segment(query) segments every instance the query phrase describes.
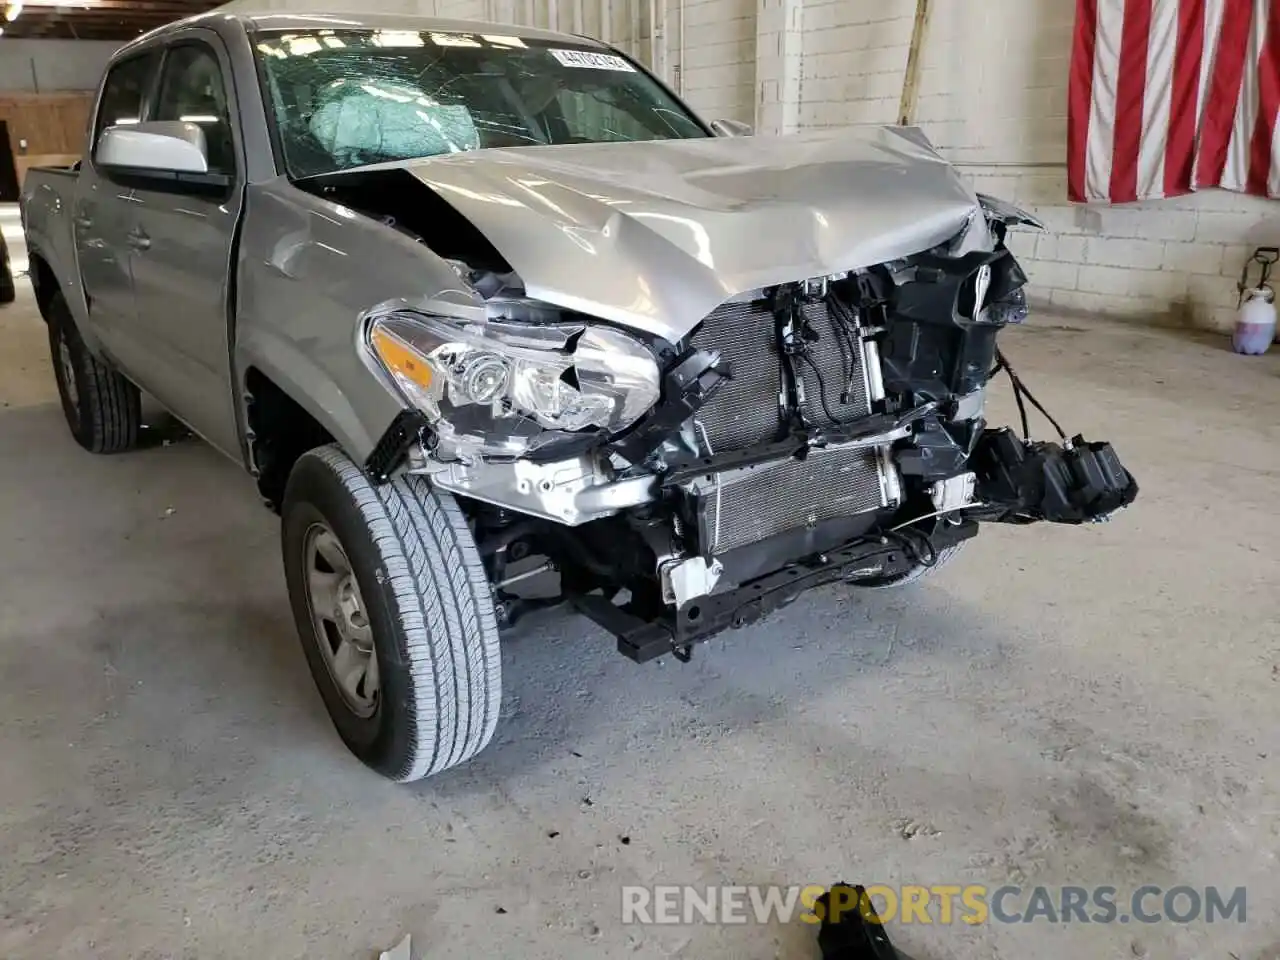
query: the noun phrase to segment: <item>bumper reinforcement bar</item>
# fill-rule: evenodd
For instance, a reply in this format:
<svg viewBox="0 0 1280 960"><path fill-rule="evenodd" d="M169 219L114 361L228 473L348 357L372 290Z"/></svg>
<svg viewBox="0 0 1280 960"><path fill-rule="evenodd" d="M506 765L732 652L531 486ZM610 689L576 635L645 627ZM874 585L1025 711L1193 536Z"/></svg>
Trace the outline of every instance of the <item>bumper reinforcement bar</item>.
<svg viewBox="0 0 1280 960"><path fill-rule="evenodd" d="M728 629L748 625L786 605L806 591L839 580L886 579L906 572L919 562L916 552L901 541L877 538L855 540L841 548L790 565L724 593L694 598L650 621L598 594L580 594L568 598L577 610L616 636L619 652L640 664L668 654L686 661L690 658L693 645ZM974 536L978 531L976 522L966 521L958 524L940 523L928 540L935 553Z"/></svg>

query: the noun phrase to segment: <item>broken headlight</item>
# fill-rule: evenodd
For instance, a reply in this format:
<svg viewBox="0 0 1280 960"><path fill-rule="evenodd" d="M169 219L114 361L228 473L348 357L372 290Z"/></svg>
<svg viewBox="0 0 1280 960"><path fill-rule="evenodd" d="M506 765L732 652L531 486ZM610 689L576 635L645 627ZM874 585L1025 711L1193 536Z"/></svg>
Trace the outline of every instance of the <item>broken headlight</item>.
<svg viewBox="0 0 1280 960"><path fill-rule="evenodd" d="M393 314L374 319L367 334L371 351L410 403L425 413L446 454L466 458L476 455L517 457L569 435L592 430L610 434L632 425L659 399L659 366L648 348L631 336L607 326L502 322L471 323L421 314Z"/></svg>

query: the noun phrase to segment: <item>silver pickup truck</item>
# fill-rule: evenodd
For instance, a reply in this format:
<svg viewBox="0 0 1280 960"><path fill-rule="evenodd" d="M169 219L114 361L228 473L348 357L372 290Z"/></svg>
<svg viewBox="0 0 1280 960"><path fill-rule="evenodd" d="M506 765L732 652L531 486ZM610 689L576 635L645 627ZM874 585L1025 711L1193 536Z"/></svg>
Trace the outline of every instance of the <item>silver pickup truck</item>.
<svg viewBox="0 0 1280 960"><path fill-rule="evenodd" d="M565 602L603 627L631 659L689 658L698 640L759 619L822 583L892 588L940 567L986 522L1088 522L1132 503L1138 488L1106 443L1031 441L1024 406L1035 401L995 346L1001 328L1026 319L1025 276L1005 244L1006 230L1036 221L1011 205L975 194L915 128L880 128L763 138L732 122L707 123L625 53L586 38L505 26L335 12L325 15L210 13L148 34L117 52L99 93L83 161L70 170L31 170L21 198L32 282L48 331L62 407L76 441L97 454L129 450L139 439L141 389L246 470L281 521L290 600L311 670L341 738L370 767L400 781L436 773L475 755L492 737L500 707L500 630L531 609ZM1023 410L1021 433L984 421L984 388L1005 371Z"/></svg>

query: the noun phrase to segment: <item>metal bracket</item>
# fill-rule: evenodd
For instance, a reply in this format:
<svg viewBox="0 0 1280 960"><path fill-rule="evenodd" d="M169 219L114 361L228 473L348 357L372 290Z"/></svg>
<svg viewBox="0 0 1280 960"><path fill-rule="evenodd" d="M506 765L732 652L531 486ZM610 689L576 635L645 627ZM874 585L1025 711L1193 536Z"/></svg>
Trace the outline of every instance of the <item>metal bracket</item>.
<svg viewBox="0 0 1280 960"><path fill-rule="evenodd" d="M374 483L380 485L389 482L393 473L405 460L412 446L420 441L429 425L425 415L416 410L402 410L392 422L374 447L365 462L365 470Z"/></svg>
<svg viewBox="0 0 1280 960"><path fill-rule="evenodd" d="M909 570L915 562L912 553L893 541L863 537L837 549L788 566L725 592L693 599L677 608L652 617L616 605L599 594L569 595L570 602L579 611L616 636L619 652L641 664L668 654L685 655L684 649L728 629L745 626L788 604L806 590L857 575L872 567L875 576L889 576ZM967 521L957 525L939 524L928 537L934 552L975 536L978 524Z"/></svg>
<svg viewBox="0 0 1280 960"><path fill-rule="evenodd" d="M665 563L659 568L664 603L680 607L692 599L710 594L718 582L724 567L717 559L709 563L702 555Z"/></svg>

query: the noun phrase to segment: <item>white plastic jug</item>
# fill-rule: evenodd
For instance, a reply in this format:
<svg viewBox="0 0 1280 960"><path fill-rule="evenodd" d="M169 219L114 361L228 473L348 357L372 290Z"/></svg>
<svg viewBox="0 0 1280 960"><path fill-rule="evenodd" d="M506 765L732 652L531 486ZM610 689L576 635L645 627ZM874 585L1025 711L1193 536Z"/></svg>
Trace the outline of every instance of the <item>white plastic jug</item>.
<svg viewBox="0 0 1280 960"><path fill-rule="evenodd" d="M1251 289L1245 292L1245 299L1240 309L1233 337L1233 349L1239 354L1262 355L1268 350L1276 335L1277 317L1274 292L1270 287L1264 286Z"/></svg>
<svg viewBox="0 0 1280 960"><path fill-rule="evenodd" d="M1280 247L1262 247L1257 249L1244 266L1238 287L1240 297L1238 304L1239 312L1233 337L1233 348L1237 353L1259 355L1265 353L1275 337L1276 323L1275 293L1269 282L1271 270L1280 260ZM1250 281L1250 272L1255 266L1259 275L1256 283Z"/></svg>

